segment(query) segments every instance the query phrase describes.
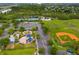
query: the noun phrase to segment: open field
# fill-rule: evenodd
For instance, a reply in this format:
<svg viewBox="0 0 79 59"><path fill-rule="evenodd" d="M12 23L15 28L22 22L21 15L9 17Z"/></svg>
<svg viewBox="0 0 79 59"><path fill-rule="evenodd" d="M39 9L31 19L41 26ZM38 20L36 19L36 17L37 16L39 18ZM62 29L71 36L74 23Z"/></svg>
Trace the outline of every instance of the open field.
<svg viewBox="0 0 79 59"><path fill-rule="evenodd" d="M71 20L57 20L45 21L43 22L43 26L47 28L48 29L47 33L50 37L49 40L52 40L52 45L55 45L55 47L58 46L57 50L58 48L60 51L62 47L64 49L66 49L64 50L69 49L73 50L73 54L74 53L77 51L79 44L79 40L78 42L79 36L79 20L77 19L73 19ZM77 40L75 40L75 39L68 36L69 35L64 35L60 36L60 38L57 37L56 33L60 33L58 32L63 32L68 33L74 35ZM63 41L61 42L65 44L61 44L60 40L61 41ZM63 42L66 41L66 43ZM60 47L61 47L60 49L59 47Z"/></svg>
<svg viewBox="0 0 79 59"><path fill-rule="evenodd" d="M57 20L45 21L43 22L45 27L49 28L48 29L48 33L49 32L52 34L50 35L54 37L55 36L57 32L67 32L75 35L79 37L79 32L78 34L79 30L78 31L79 27L79 20L73 19L75 20Z"/></svg>

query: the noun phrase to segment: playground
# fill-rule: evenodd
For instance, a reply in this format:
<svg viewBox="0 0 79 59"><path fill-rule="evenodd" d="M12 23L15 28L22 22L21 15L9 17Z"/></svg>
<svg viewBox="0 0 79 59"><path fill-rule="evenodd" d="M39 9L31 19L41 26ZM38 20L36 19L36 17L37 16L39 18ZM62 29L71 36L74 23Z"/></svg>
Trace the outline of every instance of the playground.
<svg viewBox="0 0 79 59"><path fill-rule="evenodd" d="M29 30L25 31L19 32L21 31L16 31L12 34L10 35L9 39L9 43L6 47L5 50L0 52L0 55L26 55L24 54L29 55L33 55L35 53L36 45L34 38L34 36L32 35L34 35L32 31L27 31Z"/></svg>

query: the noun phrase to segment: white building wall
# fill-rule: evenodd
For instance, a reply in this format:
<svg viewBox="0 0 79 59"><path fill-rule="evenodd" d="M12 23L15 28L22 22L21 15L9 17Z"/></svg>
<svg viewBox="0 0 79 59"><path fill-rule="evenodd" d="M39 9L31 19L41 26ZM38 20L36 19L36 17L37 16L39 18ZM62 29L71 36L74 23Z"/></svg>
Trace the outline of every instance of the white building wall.
<svg viewBox="0 0 79 59"><path fill-rule="evenodd" d="M46 21L52 20L50 19L52 18L48 18L42 17L41 20Z"/></svg>
<svg viewBox="0 0 79 59"><path fill-rule="evenodd" d="M11 9L5 9L7 10L2 10L1 13L4 13L2 14L9 12L13 10Z"/></svg>

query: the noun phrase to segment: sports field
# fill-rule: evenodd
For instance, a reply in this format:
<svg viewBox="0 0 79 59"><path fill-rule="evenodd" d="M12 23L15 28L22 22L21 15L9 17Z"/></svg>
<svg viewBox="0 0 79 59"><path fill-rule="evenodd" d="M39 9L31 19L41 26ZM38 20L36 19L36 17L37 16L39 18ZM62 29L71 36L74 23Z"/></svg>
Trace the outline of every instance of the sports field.
<svg viewBox="0 0 79 59"><path fill-rule="evenodd" d="M72 20L51 20L51 21L43 21L44 24L42 25L45 26L46 28L48 28L48 33L49 33L50 38L54 44L55 43L55 45L58 45L58 46L61 45L61 46L69 47L74 49L75 47L74 46L76 46L77 48L78 44L79 44L79 20L78 19L72 19ZM62 36L58 37L56 33L60 33L60 32L63 32L63 35ZM64 35L65 33L68 33L74 36L74 37L71 38L69 35ZM66 43L63 42L66 41ZM61 43L64 43L64 44L61 44ZM62 42L59 42L62 41ZM75 37L75 38L74 38Z"/></svg>

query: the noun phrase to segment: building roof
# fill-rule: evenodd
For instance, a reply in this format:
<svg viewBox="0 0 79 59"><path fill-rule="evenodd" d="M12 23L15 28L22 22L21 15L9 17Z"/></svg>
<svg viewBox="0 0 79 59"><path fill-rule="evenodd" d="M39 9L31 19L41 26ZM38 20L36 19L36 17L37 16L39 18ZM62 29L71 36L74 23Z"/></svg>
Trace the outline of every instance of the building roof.
<svg viewBox="0 0 79 59"><path fill-rule="evenodd" d="M29 34L26 35L27 37L31 37L31 35Z"/></svg>
<svg viewBox="0 0 79 59"><path fill-rule="evenodd" d="M12 42L15 42L15 39L13 35L11 35L9 39L11 43Z"/></svg>
<svg viewBox="0 0 79 59"><path fill-rule="evenodd" d="M28 40L28 38L24 36L25 37L20 38L19 41L20 43L25 44L26 44L26 40Z"/></svg>

